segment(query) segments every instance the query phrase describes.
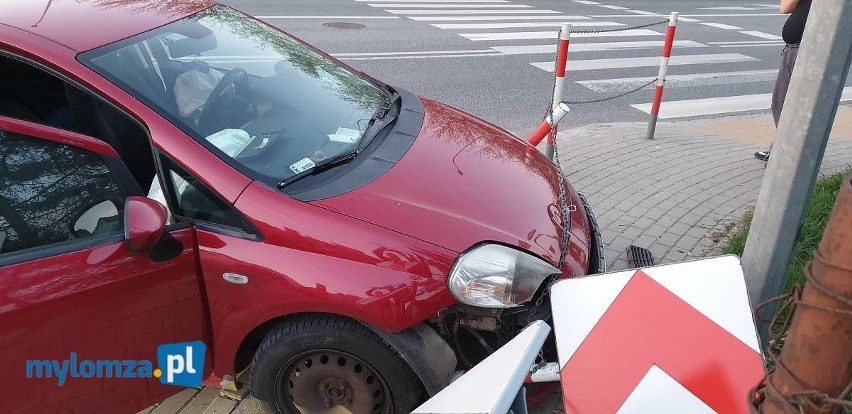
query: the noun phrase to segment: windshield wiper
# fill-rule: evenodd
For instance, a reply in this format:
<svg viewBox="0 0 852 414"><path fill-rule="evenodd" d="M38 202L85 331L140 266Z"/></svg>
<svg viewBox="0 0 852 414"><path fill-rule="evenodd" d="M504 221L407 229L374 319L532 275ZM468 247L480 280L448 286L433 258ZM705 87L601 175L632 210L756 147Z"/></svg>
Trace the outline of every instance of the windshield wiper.
<svg viewBox="0 0 852 414"><path fill-rule="evenodd" d="M375 113L371 120L383 119L389 111L395 99L399 97L398 93L393 91L388 88L386 88L381 91L383 92L382 97L382 103Z"/></svg>
<svg viewBox="0 0 852 414"><path fill-rule="evenodd" d="M356 149L324 160L307 169L285 179L279 182L277 187L280 190L293 183L305 177L322 172L351 161L359 154L360 150Z"/></svg>
<svg viewBox="0 0 852 414"><path fill-rule="evenodd" d="M354 149L322 161L307 169L285 179L279 182L278 189L280 190L293 183L305 177L319 173L351 161L355 158L363 151L376 135L392 123L385 119L393 106L401 97L397 92L393 91L389 88L383 88L383 104L378 108L369 122L360 141Z"/></svg>
<svg viewBox="0 0 852 414"><path fill-rule="evenodd" d="M360 141L358 143L356 151L360 152L371 142L373 138L396 118L396 116L391 119L386 119L391 110L396 102L401 99L401 95L386 88L383 95L383 101L381 105L376 111L368 123Z"/></svg>

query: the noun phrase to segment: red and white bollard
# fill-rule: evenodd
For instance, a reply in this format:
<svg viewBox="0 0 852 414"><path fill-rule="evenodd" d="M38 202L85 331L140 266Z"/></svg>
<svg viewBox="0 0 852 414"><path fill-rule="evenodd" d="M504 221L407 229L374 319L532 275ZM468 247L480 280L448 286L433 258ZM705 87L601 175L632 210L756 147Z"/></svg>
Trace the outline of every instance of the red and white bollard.
<svg viewBox="0 0 852 414"><path fill-rule="evenodd" d="M557 124L566 116L570 109L566 103L560 102L553 111L551 115L547 116L537 129L534 131L528 139L529 144L534 147L538 145L545 137L549 135L552 129L552 126Z"/></svg>
<svg viewBox="0 0 852 414"><path fill-rule="evenodd" d="M679 13L677 12L671 12L666 39L663 50L659 73L656 84L655 92L651 110L651 119L648 128L648 139L653 139L655 131L664 88L668 65L671 54L676 28L676 25Z"/></svg>
<svg viewBox="0 0 852 414"><path fill-rule="evenodd" d="M567 23L562 23L560 31L558 45L557 59L555 69L555 76L553 92L552 108L552 112L555 113L559 105L562 101L562 97L564 89L565 76L567 64L568 52L570 41L571 25ZM555 134L557 130L553 130L554 134L547 134L546 156L553 160L554 152Z"/></svg>

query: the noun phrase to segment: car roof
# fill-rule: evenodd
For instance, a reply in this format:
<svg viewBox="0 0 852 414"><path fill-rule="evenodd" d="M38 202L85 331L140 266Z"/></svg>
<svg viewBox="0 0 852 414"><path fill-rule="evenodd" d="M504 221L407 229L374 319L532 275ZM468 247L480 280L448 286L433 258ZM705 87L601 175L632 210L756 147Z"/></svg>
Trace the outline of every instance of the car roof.
<svg viewBox="0 0 852 414"><path fill-rule="evenodd" d="M0 0L0 24L18 28L63 45L78 52L90 50L158 27L199 11L213 4L213 0Z"/></svg>

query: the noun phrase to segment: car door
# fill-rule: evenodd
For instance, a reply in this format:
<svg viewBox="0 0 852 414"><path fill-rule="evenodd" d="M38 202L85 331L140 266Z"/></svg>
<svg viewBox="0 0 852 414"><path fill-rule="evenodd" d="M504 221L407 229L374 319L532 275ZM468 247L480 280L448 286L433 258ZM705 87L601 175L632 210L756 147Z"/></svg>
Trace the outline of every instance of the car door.
<svg viewBox="0 0 852 414"><path fill-rule="evenodd" d="M108 145L96 139L51 127L0 117L0 351L0 387L4 392L2 412L135 412L181 389L162 384L151 368L157 368L157 345L195 341L209 342L209 323L197 267L194 231L187 225L170 226L160 242L148 251L129 253L125 240L124 199L140 191L116 154ZM107 364L121 362L120 373ZM150 361L146 371L144 361Z"/></svg>

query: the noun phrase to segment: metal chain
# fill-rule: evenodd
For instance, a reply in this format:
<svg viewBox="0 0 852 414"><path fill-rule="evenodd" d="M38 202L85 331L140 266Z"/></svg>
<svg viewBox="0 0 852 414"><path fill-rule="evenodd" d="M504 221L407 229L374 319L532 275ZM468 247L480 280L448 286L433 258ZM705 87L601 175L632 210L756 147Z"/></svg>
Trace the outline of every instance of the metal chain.
<svg viewBox="0 0 852 414"><path fill-rule="evenodd" d="M670 19L666 19L658 22L634 26L616 28L616 29L579 30L578 31L572 30L571 33L593 33L616 32L630 30L645 28L663 24L668 23Z"/></svg>
<svg viewBox="0 0 852 414"><path fill-rule="evenodd" d="M569 213L576 210L576 206L568 207L564 185L565 179L560 163L556 141L556 123L553 117L553 113L552 102L554 101L556 89L556 72L554 69L553 84L551 92L551 104L546 111L547 116L550 120L551 130L550 132L553 139L554 153L554 162L556 165L558 174L559 206L561 212L562 228L562 243L560 255L558 262L558 268L561 270L567 254L568 247L569 225ZM561 28L557 34L557 43L561 37ZM554 61L558 61L558 49Z"/></svg>
<svg viewBox="0 0 852 414"><path fill-rule="evenodd" d="M570 233L570 214L578 209L576 205L566 203L565 177L562 169L557 142L556 125L554 121L552 103L555 97L556 81L556 70L554 69L552 82L551 99L546 109L545 119L549 121L551 128L550 134L553 138L554 162L556 166L558 175L557 181L559 190L558 201L561 214L562 242L557 268L561 271L567 256ZM548 296L553 285L559 279L555 275L548 283L529 311L526 325L530 324L544 301ZM658 78L655 78L635 89L610 97L587 101L565 102L569 104L581 104L602 102L622 97L640 90L656 82ZM574 33L592 33L615 32L650 27L666 23L670 20L666 19L662 21L648 24L615 29L572 31ZM529 375L533 374L546 364L542 350L538 350L538 362L531 367ZM558 48L553 61L558 63ZM561 37L561 28L557 34L557 42Z"/></svg>
<svg viewBox="0 0 852 414"><path fill-rule="evenodd" d="M618 94L614 96L583 101L566 101L567 104L572 105L599 103L620 98L643 89L657 81L657 77L634 89ZM658 22L634 26L612 29L589 30L577 31L572 30L571 33L594 33L615 32L650 27L670 22L666 19ZM555 93L556 70L554 68L553 75L553 87L551 93L551 98ZM548 106L545 112L547 114L552 114L552 107ZM558 47L557 51L553 61L558 63ZM557 39L561 38L561 28L557 35ZM555 153L553 158L557 158Z"/></svg>
<svg viewBox="0 0 852 414"><path fill-rule="evenodd" d="M571 104L575 105L582 104L587 104L603 102L616 99L641 90L657 81L659 78L654 78L646 83L634 89L609 97L595 99L591 100L579 101L566 101L567 104Z"/></svg>
<svg viewBox="0 0 852 414"><path fill-rule="evenodd" d="M553 139L554 155L554 162L557 169L558 199L561 216L561 221L562 233L559 259L557 263L557 268L561 271L568 253L570 217L570 213L578 209L574 204L568 205L566 198L565 183L566 180L561 165L556 138L556 123L553 117L552 103L555 96L555 84L556 72L554 69L554 81L551 93L551 104L547 110L547 117L550 121L551 128L550 132ZM545 287L541 294L537 299L534 305L529 311L527 325L531 323L538 309L542 306L544 301L548 296L553 285L558 279L558 275L554 275ZM539 362L534 365L530 371L530 376L546 364L543 352L539 350L538 358ZM561 28L557 35L557 42L561 35Z"/></svg>

